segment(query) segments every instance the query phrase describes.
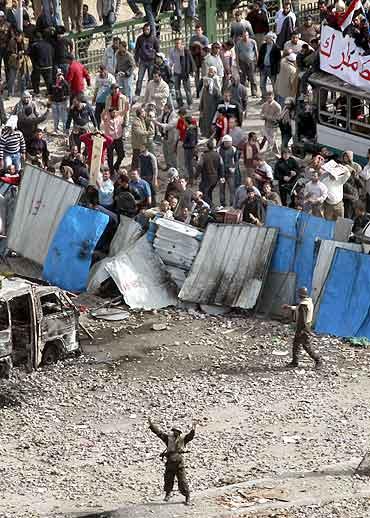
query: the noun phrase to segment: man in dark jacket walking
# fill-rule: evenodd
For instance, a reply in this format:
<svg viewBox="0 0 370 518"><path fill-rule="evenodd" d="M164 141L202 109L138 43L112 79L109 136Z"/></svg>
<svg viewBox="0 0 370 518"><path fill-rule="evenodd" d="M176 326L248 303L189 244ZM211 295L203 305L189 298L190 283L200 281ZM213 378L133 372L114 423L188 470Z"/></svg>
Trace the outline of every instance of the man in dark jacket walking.
<svg viewBox="0 0 370 518"><path fill-rule="evenodd" d="M173 488L175 477L178 479L178 486L180 493L186 497L185 504L190 505L190 491L185 471L185 465L183 455L185 452L185 446L194 438L196 426L194 421L191 430L188 434L183 435L181 430L177 427L173 427L170 433L164 432L148 418L150 430L165 443L167 447L161 456L162 459L166 459L166 465L164 477L164 486L165 496L164 500L167 501L170 499Z"/></svg>
<svg viewBox="0 0 370 518"><path fill-rule="evenodd" d="M220 147L217 149L222 159L225 168L223 169L224 175L220 180L220 204L225 207L226 203L226 185L229 192L229 206L232 206L235 194L235 189L237 185L237 181L239 166L240 152L232 144L232 137L229 135L225 135L222 139Z"/></svg>
<svg viewBox="0 0 370 518"><path fill-rule="evenodd" d="M193 60L190 51L185 47L181 38L177 38L175 41L175 48L171 49L169 55L169 64L173 71L175 84L176 100L179 108L183 107L183 101L181 89L181 84L182 84L185 92L188 108L191 109L192 105L192 98L190 82L190 77L193 73Z"/></svg>
<svg viewBox="0 0 370 518"><path fill-rule="evenodd" d="M135 46L135 53L134 55L135 61L139 68L135 94L136 96L140 96L143 82L145 74L148 73L148 79L150 78L156 54L159 50L159 42L152 32L150 26L147 22L143 27L143 33L137 38Z"/></svg>
<svg viewBox="0 0 370 518"><path fill-rule="evenodd" d="M262 100L265 100L267 95L267 80L270 79L273 87L274 88L276 77L280 69L281 53L275 42L276 40L276 35L270 31L266 36L266 42L261 45L257 65L260 71L260 85L262 96Z"/></svg>
<svg viewBox="0 0 370 518"><path fill-rule="evenodd" d="M197 168L197 173L201 175L201 181L198 189L204 194L204 201L210 205L212 205L212 197L213 191L217 184L220 178L224 178L224 166L222 158L215 148L215 141L212 139L207 142L207 149L201 156Z"/></svg>
<svg viewBox="0 0 370 518"><path fill-rule="evenodd" d="M187 126L183 143L184 155L184 159L185 169L190 186L194 185L193 184L194 174L194 155L195 149L198 143L198 128L196 122L192 116L185 116L185 122Z"/></svg>
<svg viewBox="0 0 370 518"><path fill-rule="evenodd" d="M35 36L35 40L30 49L30 55L33 66L31 77L32 84L35 95L39 94L39 89L41 76L43 77L47 90L48 94L50 94L51 88L53 81L54 50L53 46L49 42L42 39L41 34L37 33Z"/></svg>

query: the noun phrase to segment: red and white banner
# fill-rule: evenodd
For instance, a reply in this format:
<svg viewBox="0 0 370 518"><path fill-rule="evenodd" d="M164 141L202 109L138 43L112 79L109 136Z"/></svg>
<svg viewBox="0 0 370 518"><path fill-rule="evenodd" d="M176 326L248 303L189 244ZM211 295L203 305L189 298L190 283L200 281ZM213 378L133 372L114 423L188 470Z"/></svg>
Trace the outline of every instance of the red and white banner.
<svg viewBox="0 0 370 518"><path fill-rule="evenodd" d="M320 58L320 69L341 79L345 82L365 90L370 91L370 55L364 55L364 50L356 45L354 39L347 36L344 38L342 32L334 29L326 25L323 25L321 31Z"/></svg>
<svg viewBox="0 0 370 518"><path fill-rule="evenodd" d="M352 0L350 4L344 14L339 24L342 31L343 31L352 23L353 17L356 12L362 11L363 15L365 12L362 2L362 0Z"/></svg>

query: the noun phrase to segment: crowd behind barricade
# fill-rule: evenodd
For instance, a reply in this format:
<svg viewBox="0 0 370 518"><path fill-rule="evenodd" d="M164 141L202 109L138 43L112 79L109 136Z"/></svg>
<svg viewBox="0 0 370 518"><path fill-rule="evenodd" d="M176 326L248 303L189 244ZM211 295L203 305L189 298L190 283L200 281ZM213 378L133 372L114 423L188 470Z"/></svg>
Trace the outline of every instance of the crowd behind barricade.
<svg viewBox="0 0 370 518"><path fill-rule="evenodd" d="M107 45L98 72L92 75L76 58L73 42L54 16L52 24L42 8L34 24L25 7L23 14L23 31L18 30L17 3L13 0L12 8L0 3L0 68L2 91L0 114L3 125L0 138L0 165L3 182L16 186L19 182L25 160L84 188L83 203L110 216L109 236L113 235L121 215L134 218L146 228L153 218L170 218L202 228L214 221L244 222L260 225L264 223L266 208L269 204L288 206L333 220L344 216L354 219L354 232L358 233L370 219L370 163L363 168L355 162L351 150L337 157L327 149L313 146L309 157L302 161L294 157L294 140L315 141L315 122L309 76L319 69L320 28L309 15L300 26L290 4L286 2L276 14L274 32L270 31L266 6L256 1L248 12L235 11L227 42L210 42L198 22L188 42L179 35L167 57L161 52L160 43L144 3L147 20L134 44L115 35ZM320 1L321 23L335 23L343 7L340 0L334 7ZM103 139L99 175L92 181L91 172L94 140L98 135ZM261 134L248 130L248 106L259 106L263 127ZM82 27L93 27L97 22L83 5ZM5 110L4 99L20 95L20 100L9 110ZM54 139L65 153L62 159L49 149ZM358 21L356 16L347 30L356 33ZM53 122L53 132L41 129L49 119ZM100 18L106 23L107 12L98 9ZM129 4L137 16L141 13L130 0ZM333 162L343 165L339 170L332 167Z"/></svg>

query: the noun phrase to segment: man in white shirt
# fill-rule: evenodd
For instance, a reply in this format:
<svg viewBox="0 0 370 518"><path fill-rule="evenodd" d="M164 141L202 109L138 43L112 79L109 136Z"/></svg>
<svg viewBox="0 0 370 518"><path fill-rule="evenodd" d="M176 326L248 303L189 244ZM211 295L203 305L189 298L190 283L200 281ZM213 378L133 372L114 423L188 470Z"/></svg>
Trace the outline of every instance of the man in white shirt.
<svg viewBox="0 0 370 518"><path fill-rule="evenodd" d="M105 65L101 64L99 68L99 71L95 78L94 91L92 102L95 106L95 117L97 122L98 128L100 128L101 120L101 116L104 110L105 110L106 100L109 95L111 90L111 86L115 83L115 76L109 73Z"/></svg>
<svg viewBox="0 0 370 518"><path fill-rule="evenodd" d="M278 11L277 12L275 16L276 32L277 36L281 32L283 25L284 22L287 17L291 17L293 22L293 26L295 27L296 23L296 16L292 10L291 9L291 3L289 2L285 2L283 6L283 8Z"/></svg>
<svg viewBox="0 0 370 518"><path fill-rule="evenodd" d="M343 172L336 175L326 172L320 178L321 182L325 184L328 190L327 198L324 202L324 215L326 219L336 221L339 217L344 218L343 185L347 182L351 175L351 172L347 168L343 168Z"/></svg>
<svg viewBox="0 0 370 518"><path fill-rule="evenodd" d="M224 72L224 68L220 53L221 46L218 42L214 42L211 47L211 51L204 59L202 66L202 74L203 78L207 77L209 69L211 66L215 67L217 72L216 76L219 89L221 90L223 82Z"/></svg>
<svg viewBox="0 0 370 518"><path fill-rule="evenodd" d="M106 48L103 58L103 63L109 73L115 75L116 71L116 67L117 61L116 54L119 48L119 45L121 41L119 37L115 36L112 41L112 45Z"/></svg>
<svg viewBox="0 0 370 518"><path fill-rule="evenodd" d="M273 171L271 167L265 160L261 155L256 158L256 166L255 171L253 175L258 188L262 187L266 182L272 182L274 178L273 177Z"/></svg>
<svg viewBox="0 0 370 518"><path fill-rule="evenodd" d="M297 32L293 32L290 39L284 45L284 49L283 47L284 54L287 54L292 53L297 54L301 52L302 51L302 47L305 43L304 41L300 39L300 34ZM308 49L312 49L311 45Z"/></svg>
<svg viewBox="0 0 370 518"><path fill-rule="evenodd" d="M319 175L317 172L313 172L311 181L306 184L304 190L304 211L310 213L315 216L319 217L323 217L323 204L326 199L328 195L328 190L325 184L319 180Z"/></svg>
<svg viewBox="0 0 370 518"><path fill-rule="evenodd" d="M109 170L104 170L102 177L102 180L98 179L97 181L99 200L99 204L110 211L113 207L113 203L114 185L110 178L110 174Z"/></svg>

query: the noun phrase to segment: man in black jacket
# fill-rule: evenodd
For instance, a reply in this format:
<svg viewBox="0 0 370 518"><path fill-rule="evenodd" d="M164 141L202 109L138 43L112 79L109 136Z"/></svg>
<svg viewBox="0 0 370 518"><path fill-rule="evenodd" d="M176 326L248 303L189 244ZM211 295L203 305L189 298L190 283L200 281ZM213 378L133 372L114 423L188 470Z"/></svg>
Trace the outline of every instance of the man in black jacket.
<svg viewBox="0 0 370 518"><path fill-rule="evenodd" d="M197 174L201 176L201 179L199 189L204 194L204 201L211 206L213 203L212 197L213 191L217 184L220 178L224 178L224 165L221 157L215 148L215 141L212 139L207 142L207 150L203 152L197 165Z"/></svg>
<svg viewBox="0 0 370 518"><path fill-rule="evenodd" d="M181 90L181 82L185 91L188 106L190 110L192 106L192 98L190 82L190 77L193 73L193 60L190 51L185 47L181 38L175 38L175 48L171 49L169 55L169 64L172 69L174 76L176 98L179 109L183 106L183 100Z"/></svg>
<svg viewBox="0 0 370 518"><path fill-rule="evenodd" d="M135 94L136 96L140 96L144 77L147 72L149 80L153 66L156 54L159 50L159 43L152 31L150 26L147 22L143 27L143 33L137 38L135 46L135 53L134 55L135 61L139 68Z"/></svg>
<svg viewBox="0 0 370 518"><path fill-rule="evenodd" d="M257 195L253 188L247 188L247 196L242 206L243 214L243 221L252 224L259 226L263 225L265 217L265 212L261 198Z"/></svg>
<svg viewBox="0 0 370 518"><path fill-rule="evenodd" d="M274 88L276 77L280 70L281 52L275 43L276 39L276 35L270 31L266 36L266 42L261 45L257 65L260 71L260 85L262 96L262 100L265 100L267 95L267 87L266 89L267 80L269 77Z"/></svg>
<svg viewBox="0 0 370 518"><path fill-rule="evenodd" d="M31 163L39 166L40 167L47 168L49 159L49 153L46 140L44 138L42 129L38 128L35 132L34 136L27 144L27 157L31 162Z"/></svg>
<svg viewBox="0 0 370 518"><path fill-rule="evenodd" d="M229 90L225 90L224 93L222 102L218 104L216 112L213 119L213 124L215 124L220 114L220 110L225 114L228 121L232 116L237 120L239 125L242 126L243 120L243 114L241 106L238 103L232 102L232 92Z"/></svg>
<svg viewBox="0 0 370 518"><path fill-rule="evenodd" d="M169 85L170 91L171 92L173 92L174 88L174 83L173 74L171 68L167 62L164 53L158 52L157 54L156 52L155 63L155 68L159 70L162 79Z"/></svg>
<svg viewBox="0 0 370 518"><path fill-rule="evenodd" d="M55 74L57 69L61 69L65 75L67 71L68 66L67 57L68 55L73 52L73 44L72 40L65 36L65 29L62 25L56 28L56 35L53 43L55 54Z"/></svg>
<svg viewBox="0 0 370 518"><path fill-rule="evenodd" d="M31 76L32 85L35 94L39 94L39 89L41 76L43 77L47 90L48 94L50 94L51 88L53 81L54 50L53 46L47 41L42 39L41 34L37 33L35 36L35 40L30 49L30 55L33 66L33 70Z"/></svg>
<svg viewBox="0 0 370 518"><path fill-rule="evenodd" d="M91 122L96 129L97 125L95 117L92 107L87 103L82 102L77 96L73 101L68 114L66 126L66 130L69 131L72 122L73 120L73 128L72 132L70 136L70 147L76 145L80 153L81 147L81 143L80 139L81 135L87 132L88 128L88 124Z"/></svg>

